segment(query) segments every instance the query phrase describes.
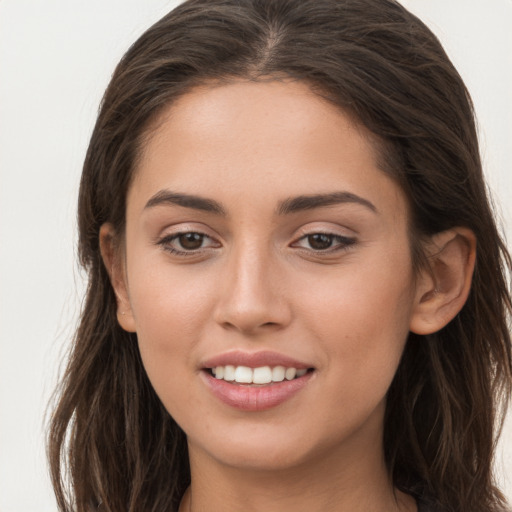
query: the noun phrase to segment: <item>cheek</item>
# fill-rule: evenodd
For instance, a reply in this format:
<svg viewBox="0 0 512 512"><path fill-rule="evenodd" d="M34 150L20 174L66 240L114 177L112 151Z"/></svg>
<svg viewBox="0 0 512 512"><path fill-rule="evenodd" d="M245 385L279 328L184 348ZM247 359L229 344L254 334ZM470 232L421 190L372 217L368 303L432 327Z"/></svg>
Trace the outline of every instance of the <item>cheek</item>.
<svg viewBox="0 0 512 512"><path fill-rule="evenodd" d="M148 338L156 342L165 340L167 344L173 340L176 334L183 336L190 336L201 325L198 321L208 307L210 293L205 286L207 282L195 268L194 272L185 266L183 268L172 264L166 260L166 255L157 252L147 256L143 254L133 256L133 264L128 266L130 302L135 319L138 333L152 333Z"/></svg>
<svg viewBox="0 0 512 512"><path fill-rule="evenodd" d="M414 292L412 267L406 250L388 259L378 258L360 265L356 264L337 269L337 276L331 276L327 281L318 280L308 283L302 296L304 300L302 307L304 321L315 330L315 337L329 355L326 365L330 366L335 364L353 377L358 386L384 379L388 382L392 379L398 365L408 334L413 305Z"/></svg>
<svg viewBox="0 0 512 512"><path fill-rule="evenodd" d="M137 263L128 268L130 278L129 285L130 301L136 325L140 352L147 373L157 393L168 406L175 396L187 396L188 392L185 385L185 377L196 371L194 357L195 349L200 343L210 317L209 293L205 288L205 279L192 279L187 272L174 269L161 258L157 261L146 262L142 259L133 258Z"/></svg>
<svg viewBox="0 0 512 512"><path fill-rule="evenodd" d="M146 281L134 288L133 308L136 321L138 344L144 368L155 391L167 410L177 419L187 417L182 408L198 409L200 405L190 385L190 378L196 374L194 350L200 343L201 337L200 316L202 309L200 304L201 298L188 287L182 288L161 278L155 279L148 276Z"/></svg>

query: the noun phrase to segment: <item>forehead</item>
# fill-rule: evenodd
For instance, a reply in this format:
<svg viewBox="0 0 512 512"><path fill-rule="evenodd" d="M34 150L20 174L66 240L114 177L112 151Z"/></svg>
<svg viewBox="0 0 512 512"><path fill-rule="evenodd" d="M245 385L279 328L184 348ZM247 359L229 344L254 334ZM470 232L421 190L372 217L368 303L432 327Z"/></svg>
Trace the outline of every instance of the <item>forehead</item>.
<svg viewBox="0 0 512 512"><path fill-rule="evenodd" d="M167 143L170 135L179 135L185 143L185 137L191 136L194 143L199 137L203 143L214 142L218 139L223 139L226 134L235 142L235 133L238 129L236 140L241 141L244 137L249 138L254 146L260 143L272 145L288 141L299 136L307 136L314 139L316 134L325 136L321 129L327 122L347 133L352 130L365 145L373 139L366 129L332 103L315 93L307 83L290 79L262 81L239 80L228 83L214 83L195 87L177 99L160 114L148 132L146 148L162 142Z"/></svg>
<svg viewBox="0 0 512 512"><path fill-rule="evenodd" d="M311 91L306 83L287 81L256 82L239 81L230 84L198 87L181 97L164 111L153 127L146 142L129 196L150 196L162 188L209 196L214 193L220 201L241 197L250 198L253 205L257 197L266 197L279 194L289 196L308 193L323 193L342 188L359 195L364 194L395 202L402 193L394 182L378 168L375 147L365 130L339 109Z"/></svg>

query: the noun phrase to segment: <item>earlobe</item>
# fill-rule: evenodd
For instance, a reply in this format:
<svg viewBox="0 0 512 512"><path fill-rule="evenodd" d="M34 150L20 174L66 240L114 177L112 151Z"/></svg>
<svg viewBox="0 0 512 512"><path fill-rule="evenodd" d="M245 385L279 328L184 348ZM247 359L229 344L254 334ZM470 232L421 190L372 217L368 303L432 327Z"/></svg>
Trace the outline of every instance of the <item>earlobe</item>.
<svg viewBox="0 0 512 512"><path fill-rule="evenodd" d="M416 290L415 301L410 324L410 331L419 334L431 334L443 328L459 313L466 301L470 291L476 256L476 238L473 232L466 228L457 227L434 235L427 247L428 260L429 266L421 272L418 278Z"/></svg>
<svg viewBox="0 0 512 512"><path fill-rule="evenodd" d="M120 325L123 329L129 332L136 332L134 319L129 298L128 289L126 281L126 275L121 253L116 244L116 234L113 226L109 223L105 223L100 227L99 239L100 249L104 265L109 275L112 287L116 296L117 304L117 318Z"/></svg>

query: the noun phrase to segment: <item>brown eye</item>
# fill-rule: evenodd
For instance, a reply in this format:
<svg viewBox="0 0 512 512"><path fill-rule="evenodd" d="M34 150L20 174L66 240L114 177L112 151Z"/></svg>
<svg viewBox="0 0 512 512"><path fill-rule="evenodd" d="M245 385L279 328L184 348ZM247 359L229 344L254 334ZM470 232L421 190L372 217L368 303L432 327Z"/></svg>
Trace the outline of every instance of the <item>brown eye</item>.
<svg viewBox="0 0 512 512"><path fill-rule="evenodd" d="M195 250L200 249L202 245L205 237L205 235L198 233L192 232L184 233L178 236L178 240L179 244L183 249L190 250Z"/></svg>
<svg viewBox="0 0 512 512"><path fill-rule="evenodd" d="M164 237L156 242L164 250L176 256L192 256L200 254L207 250L211 249L220 248L221 244L216 240L204 233L192 231L184 231L177 233L168 235Z"/></svg>
<svg viewBox="0 0 512 512"><path fill-rule="evenodd" d="M334 236L321 233L315 233L307 236L307 240L311 248L315 250L323 250L327 249L331 247L333 243Z"/></svg>
<svg viewBox="0 0 512 512"><path fill-rule="evenodd" d="M329 254L345 250L347 250L356 243L356 239L332 233L315 232L304 236L292 244L292 247L296 247L308 250L313 253L320 254L322 253Z"/></svg>

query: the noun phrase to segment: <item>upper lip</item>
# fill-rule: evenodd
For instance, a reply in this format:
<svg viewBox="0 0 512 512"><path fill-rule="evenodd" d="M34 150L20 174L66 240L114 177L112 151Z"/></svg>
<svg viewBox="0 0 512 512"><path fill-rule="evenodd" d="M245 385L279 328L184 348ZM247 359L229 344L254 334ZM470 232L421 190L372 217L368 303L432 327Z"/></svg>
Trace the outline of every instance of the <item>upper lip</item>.
<svg viewBox="0 0 512 512"><path fill-rule="evenodd" d="M225 366L229 365L238 366L244 366L252 368L267 366L273 367L280 366L291 368L302 369L312 368L312 365L306 363L276 352L271 351L245 352L237 350L227 352L214 356L202 363L202 368L213 368L219 366Z"/></svg>

